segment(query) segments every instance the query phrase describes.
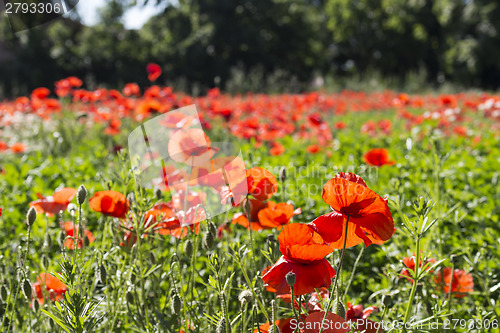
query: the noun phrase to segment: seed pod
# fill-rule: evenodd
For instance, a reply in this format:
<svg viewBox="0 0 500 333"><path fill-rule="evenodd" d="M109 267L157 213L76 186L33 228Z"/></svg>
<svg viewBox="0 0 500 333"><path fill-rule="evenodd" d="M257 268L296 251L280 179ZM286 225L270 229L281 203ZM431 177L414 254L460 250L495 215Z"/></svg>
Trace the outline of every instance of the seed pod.
<svg viewBox="0 0 500 333"><path fill-rule="evenodd" d="M24 279L22 283L22 289L24 294L27 299L31 299L32 293L32 286L29 280L28 279Z"/></svg>
<svg viewBox="0 0 500 333"><path fill-rule="evenodd" d="M287 177L286 167L283 166L280 170L279 173L279 178L280 182L284 183L286 181Z"/></svg>
<svg viewBox="0 0 500 333"><path fill-rule="evenodd" d="M286 279L287 284L292 287L295 285L296 281L296 274L293 272L291 271L287 273L285 277Z"/></svg>
<svg viewBox="0 0 500 333"><path fill-rule="evenodd" d="M243 305L248 304L252 302L253 298L253 295L251 291L247 290L243 290L239 295L238 298L242 306Z"/></svg>
<svg viewBox="0 0 500 333"><path fill-rule="evenodd" d="M184 247L184 251L187 257L192 257L194 249L193 242L189 239L185 242Z"/></svg>
<svg viewBox="0 0 500 333"><path fill-rule="evenodd" d="M6 286L4 285L3 284L0 288L0 296L2 301L6 303L8 298L9 292Z"/></svg>
<svg viewBox="0 0 500 333"><path fill-rule="evenodd" d="M175 293L172 299L172 310L173 314L180 314L181 309L182 307L182 300L178 294L176 293Z"/></svg>
<svg viewBox="0 0 500 333"><path fill-rule="evenodd" d="M102 264L101 264L98 269L99 279L102 284L106 285L107 277L107 272L105 266Z"/></svg>
<svg viewBox="0 0 500 333"><path fill-rule="evenodd" d="M213 247L214 243L214 236L211 232L207 232L204 236L203 241L203 247L207 250L211 249Z"/></svg>
<svg viewBox="0 0 500 333"><path fill-rule="evenodd" d="M27 213L26 218L26 222L27 226L31 227L34 223L36 219L37 215L36 211L34 207L30 207L30 208Z"/></svg>

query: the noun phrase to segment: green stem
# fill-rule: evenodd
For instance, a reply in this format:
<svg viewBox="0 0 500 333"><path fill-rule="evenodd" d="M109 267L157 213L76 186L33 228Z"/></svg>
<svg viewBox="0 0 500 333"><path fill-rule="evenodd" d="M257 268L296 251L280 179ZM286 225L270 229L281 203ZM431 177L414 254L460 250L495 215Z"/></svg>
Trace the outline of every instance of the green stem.
<svg viewBox="0 0 500 333"><path fill-rule="evenodd" d="M451 312L452 294L453 278L455 268L455 264L454 260L452 260L452 264L451 275L450 283L448 293L448 312Z"/></svg>
<svg viewBox="0 0 500 333"><path fill-rule="evenodd" d="M416 248L415 269L413 279L413 285L411 291L410 296L405 313L403 321L403 327L404 327L410 317L411 309L416 292L418 283L419 272L420 240L420 236L416 235Z"/></svg>
<svg viewBox="0 0 500 333"><path fill-rule="evenodd" d="M243 274L247 284L252 293L255 300L257 300L259 306L261 310L265 316L268 321L269 321L269 316L262 302L255 292L254 288L252 284L244 267L239 260L237 260L237 264L238 264Z"/></svg>
<svg viewBox="0 0 500 333"><path fill-rule="evenodd" d="M344 237L344 241L343 248L341 254L338 271L336 274L332 288L329 294L329 300L326 307L324 316L321 323L319 333L323 333L324 327L324 323L331 308L333 302L333 298L332 296L336 289L338 284L339 276L341 273L342 266L345 252L347 240L348 228L349 223L350 215L347 215L346 225L345 230Z"/></svg>
<svg viewBox="0 0 500 333"><path fill-rule="evenodd" d="M294 290L292 285L291 288L291 304L293 311L295 317L297 322L297 325L294 331L294 333L297 332L298 329L299 317L295 308L294 299ZM299 299L299 303L300 305L300 301Z"/></svg>
<svg viewBox="0 0 500 333"><path fill-rule="evenodd" d="M363 253L365 249L365 247L363 246L360 251L354 265L352 270L350 276L349 280L344 292L344 295L347 295L353 280L355 273L356 270Z"/></svg>

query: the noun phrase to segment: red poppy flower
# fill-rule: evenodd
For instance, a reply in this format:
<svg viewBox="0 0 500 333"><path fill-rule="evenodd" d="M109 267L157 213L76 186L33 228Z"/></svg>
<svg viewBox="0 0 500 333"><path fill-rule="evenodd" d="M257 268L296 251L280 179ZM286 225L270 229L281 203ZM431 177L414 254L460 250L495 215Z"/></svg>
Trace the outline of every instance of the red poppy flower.
<svg viewBox="0 0 500 333"><path fill-rule="evenodd" d="M67 289L66 285L58 279L50 274L40 273L37 278L37 282L33 284L38 302L43 305L46 294L52 302L60 299ZM43 287L45 287L45 295L44 294Z"/></svg>
<svg viewBox="0 0 500 333"><path fill-rule="evenodd" d="M277 192L277 181L275 177L268 171L259 167L253 167L247 171L247 183L248 193L258 200L264 201L268 199Z"/></svg>
<svg viewBox="0 0 500 333"><path fill-rule="evenodd" d="M363 157L365 162L370 165L374 166L393 165L395 164L395 161L391 161L389 158L389 154L388 151L384 148L374 148L376 149L372 149L366 153Z"/></svg>
<svg viewBox="0 0 500 333"><path fill-rule="evenodd" d="M25 152L27 146L21 143L14 143L14 144L10 146L11 151L18 154Z"/></svg>
<svg viewBox="0 0 500 333"><path fill-rule="evenodd" d="M314 312L308 315L303 324L304 329L303 330L304 333L320 333L322 324L324 326L323 333L347 333L350 329L350 324L340 316L336 314L332 313L328 313L326 319L323 321L325 314L324 310L320 312Z"/></svg>
<svg viewBox="0 0 500 333"><path fill-rule="evenodd" d="M51 216L67 209L67 207L76 194L77 190L73 188L63 188L55 192L52 196L44 197L38 194L39 200L34 201L30 203L30 207L35 207L36 211L40 214L44 213Z"/></svg>
<svg viewBox="0 0 500 333"><path fill-rule="evenodd" d="M5 151L9 148L8 147L7 143L3 142L5 141L0 141L0 152Z"/></svg>
<svg viewBox="0 0 500 333"><path fill-rule="evenodd" d="M124 195L115 191L110 190L104 191L96 192L93 197L89 201L90 207L95 211L110 216L120 218L124 218L129 209L129 203Z"/></svg>
<svg viewBox="0 0 500 333"><path fill-rule="evenodd" d="M64 229L66 233L67 236L72 237L73 237L76 228L76 232L78 236L79 234L79 230L78 225L75 226L73 222L69 221L64 223ZM74 249L74 240L70 238L67 238L64 243L64 246L69 249L72 250ZM84 234L88 239L89 243L93 243L95 241L95 237L93 235L89 230L85 229ZM79 236L78 245L78 249L82 248L83 242L83 241Z"/></svg>
<svg viewBox="0 0 500 333"><path fill-rule="evenodd" d="M273 228L277 228L289 223L292 217L301 213L301 209L299 208L295 210L293 205L285 203L274 203L273 201L269 201L266 208L261 209L258 213L258 220L260 224L264 229Z"/></svg>
<svg viewBox="0 0 500 333"><path fill-rule="evenodd" d="M50 90L44 87L39 87L41 88L37 88L32 92L31 97L34 98L43 99L47 98L50 94Z"/></svg>
<svg viewBox="0 0 500 333"><path fill-rule="evenodd" d="M208 165L210 160L215 153L214 149L210 147L210 141L202 129L192 128L185 130L179 130L173 134L168 143L168 153L173 160L185 164L198 166Z"/></svg>
<svg viewBox="0 0 500 333"><path fill-rule="evenodd" d="M279 295L290 293L290 288L286 281L286 274L293 270L296 276L296 282L294 286L294 293L297 295L302 295L310 293L316 288L327 287L331 284L331 280L335 275L335 271L324 257L333 251L327 244L325 244L321 236L314 232L305 224L291 224L284 227L278 238L280 245L280 250L283 255L272 267L266 269L262 278L267 285L266 289Z"/></svg>
<svg viewBox="0 0 500 333"><path fill-rule="evenodd" d="M146 68L148 73L148 80L152 82L156 81L161 74L162 72L161 67L157 64L153 63L149 63Z"/></svg>
<svg viewBox="0 0 500 333"><path fill-rule="evenodd" d="M315 154L319 152L320 151L320 147L317 145L311 145L307 147L307 151L310 153Z"/></svg>
<svg viewBox="0 0 500 333"><path fill-rule="evenodd" d="M462 298L466 296L466 294L472 292L474 289L473 277L470 273L466 273L464 270L458 269L453 270L453 281L451 287L451 291L453 296L457 298ZM437 284L441 285L445 293L449 293L452 276L452 269L446 266L441 272L437 273L435 280Z"/></svg>
<svg viewBox="0 0 500 333"><path fill-rule="evenodd" d="M394 223L387 202L377 194L368 188L364 182L359 176L349 173L341 173L326 183L323 189L323 199L334 211L328 214L322 215L309 224L313 230L319 233L332 248L339 249L343 247L345 237L347 237L347 242L346 247L354 246L362 242L367 246L373 243L380 244L388 240L394 232ZM346 236L344 229L349 216L349 225Z"/></svg>
<svg viewBox="0 0 500 333"><path fill-rule="evenodd" d="M409 269L414 270L415 270L415 255L411 257L407 257L403 258L403 263L406 268L403 268L401 274L408 277L408 281L412 282L413 284L413 279L411 279L411 274L409 270ZM427 264L428 263L432 264L436 262L434 259L430 258L429 259L423 258L419 258L419 268L421 268ZM428 267L427 270L429 269Z"/></svg>
<svg viewBox="0 0 500 333"><path fill-rule="evenodd" d="M294 322L294 318L289 318L285 319L280 319L275 321L275 325L279 328L279 332L282 333L294 333L295 330L291 327L294 327L296 323ZM255 329L253 333L258 333L260 328L260 333L269 333L270 328L270 324L269 323L265 323L265 324L259 326L259 329ZM304 315L302 315L302 318L304 319L307 317Z"/></svg>
<svg viewBox="0 0 500 333"><path fill-rule="evenodd" d="M285 203L276 203L272 201L264 202L253 198L249 198L250 210L250 218L252 230L256 230L269 229L282 227L284 225L288 224L292 217L301 213L301 209L299 208L294 210L293 205ZM246 214L238 213L233 216L233 224L237 223L248 229L248 218Z"/></svg>
<svg viewBox="0 0 500 333"><path fill-rule="evenodd" d="M346 319L348 320L367 319L370 314L374 312L378 312L380 310L376 307L369 307L365 309L364 309L363 305L360 304L356 305L352 305L352 304L348 302L347 304Z"/></svg>
<svg viewBox="0 0 500 333"><path fill-rule="evenodd" d="M270 153L272 156L278 156L282 155L285 151L285 148L281 143L277 142L272 142L271 146Z"/></svg>

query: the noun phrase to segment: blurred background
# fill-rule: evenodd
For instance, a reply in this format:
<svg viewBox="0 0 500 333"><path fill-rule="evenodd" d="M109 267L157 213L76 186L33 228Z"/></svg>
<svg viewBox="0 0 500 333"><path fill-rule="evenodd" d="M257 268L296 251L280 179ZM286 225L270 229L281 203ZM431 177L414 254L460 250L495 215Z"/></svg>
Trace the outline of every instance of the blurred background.
<svg viewBox="0 0 500 333"><path fill-rule="evenodd" d="M500 82L500 2L496 0L148 0L80 0L74 10L59 18L31 29L14 33L4 9L0 15L0 98L24 95L41 86L52 88L55 81L68 76L77 76L83 80L86 88L93 89L97 87L120 88L126 83L135 82L142 86L148 84L145 66L151 62L159 64L164 72L156 83L172 85L177 89L196 95L216 86L231 93L251 91L272 93L308 91L320 89L333 90L346 88L358 90L379 90L387 88L412 92L440 89L477 89L498 90Z"/></svg>

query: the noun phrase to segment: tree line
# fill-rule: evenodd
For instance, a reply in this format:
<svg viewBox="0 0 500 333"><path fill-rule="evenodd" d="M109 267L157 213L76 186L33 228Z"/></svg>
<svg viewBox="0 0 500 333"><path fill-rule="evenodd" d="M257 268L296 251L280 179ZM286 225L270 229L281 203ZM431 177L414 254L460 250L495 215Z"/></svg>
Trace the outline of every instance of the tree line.
<svg viewBox="0 0 500 333"><path fill-rule="evenodd" d="M121 19L128 6L143 4L124 0L110 0L100 13L100 22L93 26L82 25L77 17L61 18L41 26L13 34L5 14L0 15L0 94L6 96L25 93L38 86L52 86L54 81L65 76L76 75L83 79L88 87L101 86L119 88L129 81L147 85L145 67L148 62L158 63L164 71L158 83L175 84L186 89L203 89L218 86L224 89L239 83L248 83L253 74L254 84L250 90L266 89L265 83L280 81L293 90L306 90L314 88L311 82L326 78L339 79L356 75L361 76L376 72L385 77L404 79L411 73L423 73L423 84L439 85L447 81L467 87L497 89L500 82L500 20L500 2L493 0L183 0L174 1L155 0L163 9L161 14L153 17L139 30L126 30Z"/></svg>

